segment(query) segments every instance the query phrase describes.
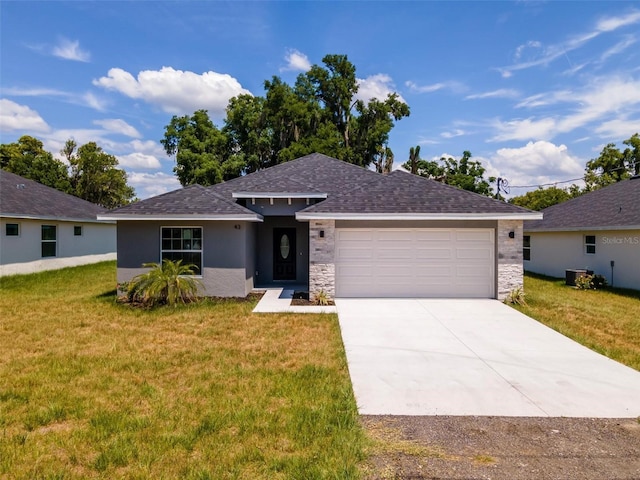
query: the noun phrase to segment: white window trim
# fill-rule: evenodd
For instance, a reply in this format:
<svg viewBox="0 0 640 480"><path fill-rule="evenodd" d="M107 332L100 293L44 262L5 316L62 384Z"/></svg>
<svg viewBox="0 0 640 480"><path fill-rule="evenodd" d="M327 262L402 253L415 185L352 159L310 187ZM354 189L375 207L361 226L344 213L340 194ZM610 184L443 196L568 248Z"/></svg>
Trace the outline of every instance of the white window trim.
<svg viewBox="0 0 640 480"><path fill-rule="evenodd" d="M596 247L597 243L597 240L596 235L584 235L583 240L584 250L584 254L589 255L595 255L597 251ZM595 242L591 243L587 243L587 237L593 237ZM588 248L589 246L593 246L594 251L592 253L588 252Z"/></svg>
<svg viewBox="0 0 640 480"><path fill-rule="evenodd" d="M45 224L41 224L41 241L40 239L41 247L41 258L57 258L58 256L58 251L57 247L58 239L58 225ZM55 230L55 240L46 240L42 239L42 227L53 227ZM52 256L46 256L46 257L42 255L42 244L44 244L45 243L53 243L55 246L55 254Z"/></svg>
<svg viewBox="0 0 640 480"><path fill-rule="evenodd" d="M5 222L4 232L4 236L7 237L20 237L22 232L21 224L18 222L7 222L6 224ZM17 225L18 229L18 231L17 235L8 235L7 232L7 226L9 225Z"/></svg>
<svg viewBox="0 0 640 480"><path fill-rule="evenodd" d="M197 225L162 225L160 228L160 233L159 237L160 243L160 256L159 263L162 264L162 255L164 251L171 252L200 252L201 256L201 264L197 274L188 277L195 278L203 278L204 262L204 230L203 226ZM165 228L177 228L181 229L192 228L197 228L201 230L201 246L200 250L164 250L162 247L162 239L163 241L162 230Z"/></svg>
<svg viewBox="0 0 640 480"><path fill-rule="evenodd" d="M531 236L529 235L523 235L523 261L531 261ZM529 238L529 245L528 247L524 246L524 238L527 237ZM529 259L525 259L524 256L524 251L527 250L529 251Z"/></svg>

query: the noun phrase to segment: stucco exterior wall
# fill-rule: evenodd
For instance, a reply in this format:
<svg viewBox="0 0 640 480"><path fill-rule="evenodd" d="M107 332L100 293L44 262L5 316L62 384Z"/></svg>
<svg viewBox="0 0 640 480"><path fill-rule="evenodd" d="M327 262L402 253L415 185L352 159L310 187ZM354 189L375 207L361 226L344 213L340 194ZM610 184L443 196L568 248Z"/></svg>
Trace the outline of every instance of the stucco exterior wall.
<svg viewBox="0 0 640 480"><path fill-rule="evenodd" d="M496 234L497 238L496 244L497 252L497 299L504 300L511 290L523 287L523 259L522 255L523 235L523 220L499 220ZM514 238L509 238L512 231Z"/></svg>
<svg viewBox="0 0 640 480"><path fill-rule="evenodd" d="M119 221L117 234L118 250L118 283L131 280L135 276L147 270L140 266L144 263L159 263L161 254L160 247L161 227L203 227L203 251L202 255L203 267L200 278L204 288L202 294L208 296L231 297L245 297L250 291L249 285L253 285L253 262L249 260L254 256L248 252L250 239L254 232L247 222L221 221L213 222L137 221Z"/></svg>
<svg viewBox="0 0 640 480"><path fill-rule="evenodd" d="M309 275L309 225L304 222L297 222L294 217L276 216L266 216L264 222L257 225L257 254L256 273L255 283L259 286L268 286L274 284L273 275L273 228L296 228L296 280L293 282L302 284L306 283Z"/></svg>
<svg viewBox="0 0 640 480"><path fill-rule="evenodd" d="M588 231L564 232L525 232L530 238L531 243L530 260L524 262L525 270L554 277L564 278L566 269L587 269L604 276L609 284L618 287L640 290L640 229L630 230ZM596 239L596 254L587 254L584 243L586 235L594 235ZM615 262L612 270L611 261Z"/></svg>
<svg viewBox="0 0 640 480"><path fill-rule="evenodd" d="M112 223L79 222L2 218L0 222L0 276L21 273L29 273L116 259L116 225ZM56 257L42 257L41 225L51 225L56 226ZM19 224L19 236L6 236L6 224ZM74 235L74 226L82 226L82 234L78 236Z"/></svg>

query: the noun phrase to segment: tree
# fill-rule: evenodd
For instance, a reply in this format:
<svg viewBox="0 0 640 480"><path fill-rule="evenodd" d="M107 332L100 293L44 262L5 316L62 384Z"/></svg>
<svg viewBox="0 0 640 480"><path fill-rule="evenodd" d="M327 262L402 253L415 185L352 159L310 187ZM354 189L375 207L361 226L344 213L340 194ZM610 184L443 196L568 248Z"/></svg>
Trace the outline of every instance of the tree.
<svg viewBox="0 0 640 480"><path fill-rule="evenodd" d="M374 163L377 172L385 174L391 172L393 166L394 156L392 150L387 146L379 147L379 151L373 163Z"/></svg>
<svg viewBox="0 0 640 480"><path fill-rule="evenodd" d="M394 93L383 99L357 100L358 84L355 67L344 55L328 55L323 58L323 66L313 65L309 71L298 76L293 87L275 76L265 82L265 97L241 95L230 100L226 110L226 117L221 129L215 126L205 110L196 111L192 116L174 117L166 128L162 143L168 155L176 155L175 172L182 185L197 183L207 185L272 166L314 152L322 153L365 167L380 160L381 153L385 153L385 161L393 155L386 155L389 134L395 122L409 115L409 107Z"/></svg>
<svg viewBox="0 0 640 480"><path fill-rule="evenodd" d="M578 189L573 192L553 186L545 189L540 187L536 190L530 191L522 195L510 198L508 201L509 203L533 210L538 211L544 209L553 205L558 204L580 195L580 190Z"/></svg>
<svg viewBox="0 0 640 480"><path fill-rule="evenodd" d="M610 143L605 146L598 157L587 162L584 177L587 191L594 190L626 179L636 174L640 174L640 136L636 133L622 143L629 146L622 152L616 147L614 143Z"/></svg>
<svg viewBox="0 0 640 480"><path fill-rule="evenodd" d="M459 161L451 157L441 157L439 161L432 161L424 160L419 157L419 147L410 149L410 161L403 163L403 168L412 171L421 176L433 179L441 182L450 185L487 196L493 196L490 184L496 181L495 177L484 178L485 170L480 161L471 160L472 155L470 151L464 151L462 157Z"/></svg>
<svg viewBox="0 0 640 480"><path fill-rule="evenodd" d="M8 171L50 187L60 190L66 193L72 193L67 166L62 162L54 158L52 154L44 149L42 141L30 136L22 136L16 143L0 145L0 167Z"/></svg>
<svg viewBox="0 0 640 480"><path fill-rule="evenodd" d="M68 159L70 166L71 193L81 198L109 209L114 208L130 203L135 195L134 189L127 184L127 176L124 170L118 169L118 161L116 157L106 153L94 142L90 142L76 149L77 145L74 140L68 140L60 153Z"/></svg>
<svg viewBox="0 0 640 480"><path fill-rule="evenodd" d="M166 305L175 306L193 301L197 298L198 291L202 287L202 283L193 276L197 267L192 264L183 265L182 260L172 261L165 258L161 264L155 263L144 263L142 268L151 268L148 272L136 276L125 286L127 298L130 302L139 302L146 306Z"/></svg>

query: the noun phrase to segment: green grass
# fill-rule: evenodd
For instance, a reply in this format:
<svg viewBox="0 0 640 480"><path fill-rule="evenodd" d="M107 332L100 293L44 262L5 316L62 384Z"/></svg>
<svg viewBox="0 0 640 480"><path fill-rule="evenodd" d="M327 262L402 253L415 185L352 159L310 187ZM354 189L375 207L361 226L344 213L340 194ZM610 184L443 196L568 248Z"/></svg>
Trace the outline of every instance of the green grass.
<svg viewBox="0 0 640 480"><path fill-rule="evenodd" d="M34 479L127 478L178 478L193 479L272 478L356 478L366 442L357 414L336 315L251 314L255 301L209 301L177 308L137 309L115 303L115 266L112 261L95 265L0 279L0 478Z"/></svg>
<svg viewBox="0 0 640 480"><path fill-rule="evenodd" d="M518 306L517 309L565 335L594 350L640 371L640 291L618 289L590 290L578 290L565 284L564 279L558 279L531 274L526 274L524 281L527 306Z"/></svg>

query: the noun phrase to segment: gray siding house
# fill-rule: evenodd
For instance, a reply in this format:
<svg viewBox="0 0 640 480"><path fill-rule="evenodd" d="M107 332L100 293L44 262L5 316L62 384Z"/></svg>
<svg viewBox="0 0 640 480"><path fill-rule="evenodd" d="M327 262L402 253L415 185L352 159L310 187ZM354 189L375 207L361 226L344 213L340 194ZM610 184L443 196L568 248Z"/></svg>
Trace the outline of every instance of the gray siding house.
<svg viewBox="0 0 640 480"><path fill-rule="evenodd" d="M116 259L116 226L114 221L97 220L97 215L107 211L102 207L6 171L0 169L0 276L15 274L23 274Z"/></svg>
<svg viewBox="0 0 640 480"><path fill-rule="evenodd" d="M384 175L320 154L312 154L304 157L210 187L195 185L148 199L99 215L99 219L117 222L118 282L124 282L143 272L142 264L169 258L195 264L208 296L245 296L255 288L289 284L308 288L312 296L322 291L331 297L449 297L502 298L514 288L522 285L522 220L542 218L541 214L401 171Z"/></svg>
<svg viewBox="0 0 640 480"><path fill-rule="evenodd" d="M640 177L636 177L616 183L543 210L544 220L525 221L524 244L524 265L526 270L555 277L565 277L566 270L576 269L589 270L604 276L610 285L626 288L640 290Z"/></svg>

